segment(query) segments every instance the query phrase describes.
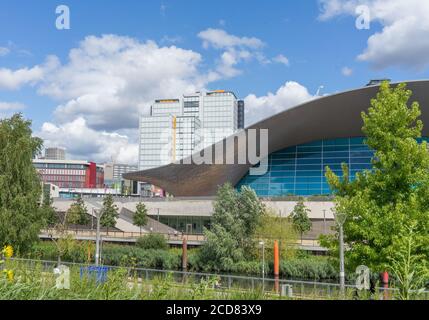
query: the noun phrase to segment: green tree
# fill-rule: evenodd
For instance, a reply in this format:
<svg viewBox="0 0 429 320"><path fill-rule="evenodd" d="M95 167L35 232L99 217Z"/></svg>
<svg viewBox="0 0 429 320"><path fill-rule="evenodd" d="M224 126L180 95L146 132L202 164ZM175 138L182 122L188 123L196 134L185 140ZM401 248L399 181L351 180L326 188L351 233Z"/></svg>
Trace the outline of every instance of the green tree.
<svg viewBox="0 0 429 320"><path fill-rule="evenodd" d="M164 235L155 233L149 233L149 234L142 236L141 237L137 239L136 246L147 250L152 249L167 250L169 247L168 243Z"/></svg>
<svg viewBox="0 0 429 320"><path fill-rule="evenodd" d="M45 221L46 221L45 225L48 226L52 226L59 222L59 218L55 208L53 206L53 200L48 192L44 192L43 195L42 206L42 210L44 213Z"/></svg>
<svg viewBox="0 0 429 320"><path fill-rule="evenodd" d="M83 200L81 197L78 197L74 203L72 203L66 215L67 223L71 224L80 225L86 225L90 222L90 218L87 209Z"/></svg>
<svg viewBox="0 0 429 320"><path fill-rule="evenodd" d="M146 225L148 222L147 209L144 203L143 202L139 202L136 207L136 211L133 217L133 224L140 227L140 234L142 234L142 227Z"/></svg>
<svg viewBox="0 0 429 320"><path fill-rule="evenodd" d="M261 218L256 230L256 238L263 239L266 244L266 248L268 249L268 253L270 254L275 240L279 240L279 248L282 253L283 257L292 258L295 254L295 246L297 238L297 233L289 217L282 217L277 214L271 210L267 210L265 214ZM261 250L257 250L258 252Z"/></svg>
<svg viewBox="0 0 429 320"><path fill-rule="evenodd" d="M107 228L107 233L109 232L109 228L112 228L116 226L116 219L119 217L118 208L114 203L112 195L108 194L104 199L103 202L103 206L101 210L101 214L100 223L102 226Z"/></svg>
<svg viewBox="0 0 429 320"><path fill-rule="evenodd" d="M200 251L200 259L209 269L222 270L228 270L234 262L242 260L253 253L254 239L256 229L261 217L265 211L265 207L259 199L253 190L247 187L243 187L240 192L236 191L231 185L227 183L219 188L214 206L214 212L212 218L210 229L204 229L204 233L206 237L206 241L203 247Z"/></svg>
<svg viewBox="0 0 429 320"><path fill-rule="evenodd" d="M339 178L327 167L327 180L335 194L335 211L345 213L347 218L344 224L344 235L346 246L346 261L352 269L363 263L375 271L384 271L390 263L389 259L399 248L395 237L404 237L409 227L413 224L416 242L412 254L422 255L427 262L429 249L429 169L429 155L426 142L418 143L423 125L419 118L421 113L418 102L408 103L412 93L403 83L393 88L385 81L381 86L376 98L371 100L371 105L367 112L362 112L363 126L362 130L366 137L366 144L375 152L372 162L372 169L358 173L353 181L349 178L349 171L347 165L343 164L343 177ZM338 244L334 235L323 239L322 243L334 250Z"/></svg>
<svg viewBox="0 0 429 320"><path fill-rule="evenodd" d="M42 145L42 140L32 136L31 121L24 120L21 114L16 114L9 118L0 120L0 233L0 246L6 244L10 244L20 253L24 252L31 248L33 243L38 241L38 236L46 221L43 209L40 205L42 192L41 183L38 173L32 163L33 157L40 152Z"/></svg>
<svg viewBox="0 0 429 320"><path fill-rule="evenodd" d="M308 216L308 212L310 212L310 210L305 206L303 198L299 198L299 199L292 212L292 221L293 225L296 230L300 234L301 242L302 243L303 238L303 234L311 230L312 224Z"/></svg>

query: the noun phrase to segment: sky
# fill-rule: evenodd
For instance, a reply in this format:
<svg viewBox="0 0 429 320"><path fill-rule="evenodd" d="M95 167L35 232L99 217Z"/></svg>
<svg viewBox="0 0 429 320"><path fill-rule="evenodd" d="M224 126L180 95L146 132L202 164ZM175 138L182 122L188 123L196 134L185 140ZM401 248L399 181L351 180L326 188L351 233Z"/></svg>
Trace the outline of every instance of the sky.
<svg viewBox="0 0 429 320"><path fill-rule="evenodd" d="M364 86L370 79L387 78L397 81L429 78L429 0L324 0L288 1L225 0L209 1L194 0L50 1L0 0L0 119L19 111L32 121L33 134L44 139L45 147L59 146L66 148L68 158L101 162L110 161L136 163L138 152L138 114L147 113L152 100L159 98L172 98L196 91L222 89L233 90L246 104L246 121L247 125L319 96ZM64 23L62 12L55 13L59 5L66 5L70 12L69 29L57 29L57 20Z"/></svg>

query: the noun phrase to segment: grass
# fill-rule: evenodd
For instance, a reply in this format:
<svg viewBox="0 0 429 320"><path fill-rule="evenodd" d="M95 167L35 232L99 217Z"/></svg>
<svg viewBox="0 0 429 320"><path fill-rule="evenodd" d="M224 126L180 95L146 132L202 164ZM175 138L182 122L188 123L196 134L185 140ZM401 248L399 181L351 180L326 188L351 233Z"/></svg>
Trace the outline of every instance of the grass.
<svg viewBox="0 0 429 320"><path fill-rule="evenodd" d="M55 285L56 279L52 271L47 271L40 263L30 266L20 261L8 261L6 266L14 271L14 280L10 281L4 277L0 277L0 300L165 300L210 300L215 299L238 300L253 300L272 299L273 297L259 291L221 290L213 288L214 279L203 279L197 282L176 283L169 274L165 277L157 277L151 280L142 280L129 274L127 269L119 268L108 272L107 282L97 284L94 279L86 277L81 278L79 268L75 266L70 267L70 289L57 289Z"/></svg>

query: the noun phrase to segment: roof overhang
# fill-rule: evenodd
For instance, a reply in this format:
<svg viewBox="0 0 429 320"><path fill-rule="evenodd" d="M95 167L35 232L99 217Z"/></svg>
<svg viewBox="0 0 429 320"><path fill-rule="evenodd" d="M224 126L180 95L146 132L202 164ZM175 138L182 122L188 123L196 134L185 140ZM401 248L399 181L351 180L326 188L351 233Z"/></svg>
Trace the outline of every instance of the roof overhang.
<svg viewBox="0 0 429 320"><path fill-rule="evenodd" d="M291 108L257 123L245 129L243 133L247 133L249 129L269 129L269 135L268 150L269 154L288 147L319 140L363 136L361 112L366 111L370 105L370 100L375 97L379 89L379 85L375 85L322 97ZM164 189L175 196L211 196L216 194L218 186L227 182L236 185L249 169L252 164L204 164L200 165L187 161L192 164L175 163L152 169L124 174L125 179L148 182ZM413 91L412 101L419 101L422 113L421 118L428 126L423 128L423 136L429 136L429 80L421 80L417 81L407 81L407 88ZM236 144L235 155L247 151ZM225 143L225 140L215 144L217 145ZM220 163L214 158L214 163ZM233 136L226 139L234 139Z"/></svg>

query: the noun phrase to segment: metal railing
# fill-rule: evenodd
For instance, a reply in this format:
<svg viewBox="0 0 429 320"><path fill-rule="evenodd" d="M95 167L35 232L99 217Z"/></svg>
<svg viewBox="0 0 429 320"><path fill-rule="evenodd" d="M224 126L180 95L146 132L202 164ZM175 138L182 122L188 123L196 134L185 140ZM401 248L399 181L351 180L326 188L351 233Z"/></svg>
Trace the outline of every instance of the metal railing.
<svg viewBox="0 0 429 320"><path fill-rule="evenodd" d="M102 238L106 241L118 239L127 240L134 242L139 238L149 235L151 233L130 232L113 230L115 231L101 231L100 234ZM178 243L186 239L188 243L201 244L206 240L204 234L160 233L155 233L163 235L168 242ZM95 240L96 236L96 230L86 229L70 229L66 230L66 234L71 235L80 240ZM297 240L295 244L302 247L319 247L320 245L318 240L310 239L305 239L301 240ZM41 231L40 237L49 239L53 237L54 239L64 235L59 233L53 229L46 229Z"/></svg>
<svg viewBox="0 0 429 320"><path fill-rule="evenodd" d="M135 240L141 237L149 235L150 233L131 232L121 231L113 230L115 231L101 231L100 234L104 240L113 239L131 239ZM202 242L205 241L205 236L201 234L163 233L156 233L163 235L167 241L182 241L184 238L188 241ZM96 230L70 229L65 231L66 234L82 238L96 238ZM41 235L47 238L53 237L56 238L64 235L59 233L53 229L46 229L41 231Z"/></svg>
<svg viewBox="0 0 429 320"><path fill-rule="evenodd" d="M127 269L129 277L137 277L140 282L145 281L152 281L156 279L166 279L169 275L171 280L179 284L196 283L204 279L216 278L219 285L218 289L229 290L260 290L266 294L271 295L282 295L284 286L288 287L288 291L289 298L302 299L338 299L342 297L346 299L355 299L358 292L356 285L348 283L345 287L345 296L341 295L340 285L337 283L283 279L253 277L236 275L208 273L177 271L131 267L105 266L111 271L123 268ZM41 265L45 271L52 271L57 264L55 261L13 258L11 260L25 263L30 268L34 268L37 264ZM368 298L378 300L395 299L395 295L398 290L394 288L387 288L377 287L371 297L368 294ZM429 291L419 291L415 290L410 292L414 294L415 299L429 300ZM66 262L61 263L70 267L86 267L90 266L89 264Z"/></svg>

